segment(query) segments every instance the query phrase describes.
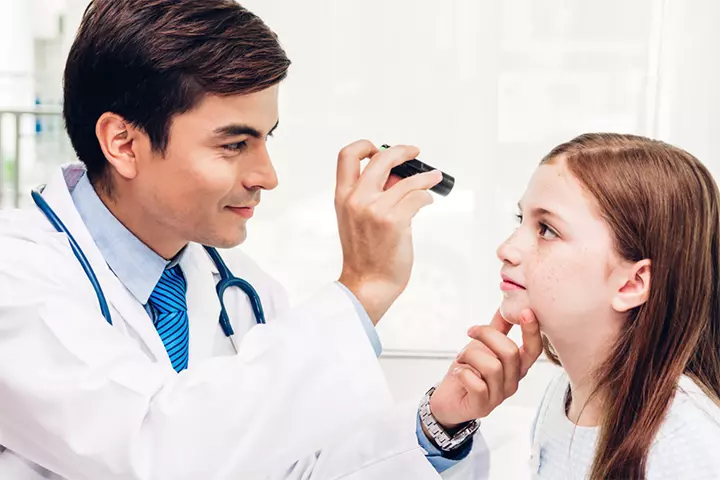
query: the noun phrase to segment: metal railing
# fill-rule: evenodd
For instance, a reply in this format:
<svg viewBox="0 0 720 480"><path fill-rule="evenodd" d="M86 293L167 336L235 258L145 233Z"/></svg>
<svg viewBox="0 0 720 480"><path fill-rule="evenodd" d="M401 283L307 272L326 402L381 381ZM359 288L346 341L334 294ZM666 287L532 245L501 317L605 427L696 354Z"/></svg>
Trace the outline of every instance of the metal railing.
<svg viewBox="0 0 720 480"><path fill-rule="evenodd" d="M23 119L29 117L35 119L37 124L39 117L56 117L58 125L61 123L62 109L57 106L47 106L39 105L33 108L26 109L0 108L0 209L5 203L7 181L5 177L9 174L12 187L12 200L9 206L20 207L23 187L22 182L23 135L41 138L43 132L37 128L30 132L23 133ZM4 138L3 127L7 124L6 120L9 116L12 120L8 123L14 126L14 136L12 153L10 157L6 156L7 149L3 142Z"/></svg>

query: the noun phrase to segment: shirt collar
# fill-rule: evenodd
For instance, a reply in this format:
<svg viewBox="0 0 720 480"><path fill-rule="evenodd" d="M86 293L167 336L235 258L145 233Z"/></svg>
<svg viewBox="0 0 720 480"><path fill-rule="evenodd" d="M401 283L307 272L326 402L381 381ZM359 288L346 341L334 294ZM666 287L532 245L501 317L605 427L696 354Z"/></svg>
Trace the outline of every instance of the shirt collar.
<svg viewBox="0 0 720 480"><path fill-rule="evenodd" d="M164 259L141 241L120 222L107 208L95 191L87 176L83 175L77 183L71 194L74 204L90 234L111 270L139 302L145 305L166 268L171 268L178 264L185 250L184 248L171 262Z"/></svg>

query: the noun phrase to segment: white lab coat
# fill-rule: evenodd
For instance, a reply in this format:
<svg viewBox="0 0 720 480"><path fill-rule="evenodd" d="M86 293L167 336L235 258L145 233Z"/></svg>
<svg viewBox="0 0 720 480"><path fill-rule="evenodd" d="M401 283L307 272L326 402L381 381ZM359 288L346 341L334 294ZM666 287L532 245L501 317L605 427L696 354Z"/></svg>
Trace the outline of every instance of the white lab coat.
<svg viewBox="0 0 720 480"><path fill-rule="evenodd" d="M186 277L190 335L189 369L176 375L148 314L110 270L73 205L63 172L58 172L44 191L44 197L72 233L92 265L107 298L113 321L112 327L102 317L94 291L63 234L57 233L38 210L0 212L0 446L0 478L5 479L215 479L439 479L418 445L415 432L416 405L394 408L381 369L350 299L336 284L330 284L298 307L289 308L282 288L237 249L221 252L230 269L256 287L265 308L269 324L256 326L247 297L236 287L228 290L224 299L236 333L237 356L218 324L219 304L214 288L219 275L200 245L190 244L180 264ZM452 470L475 469L470 479L488 468L480 436L474 449L478 460L469 460Z"/></svg>

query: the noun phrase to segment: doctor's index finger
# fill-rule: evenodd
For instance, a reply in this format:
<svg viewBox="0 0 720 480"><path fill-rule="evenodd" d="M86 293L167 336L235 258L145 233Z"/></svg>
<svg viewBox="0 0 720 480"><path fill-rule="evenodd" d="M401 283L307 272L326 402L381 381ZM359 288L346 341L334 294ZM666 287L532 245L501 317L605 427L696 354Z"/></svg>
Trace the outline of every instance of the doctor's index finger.
<svg viewBox="0 0 720 480"><path fill-rule="evenodd" d="M504 318L501 313L499 309L497 309L489 325L502 333L506 335L509 333L513 326L513 325Z"/></svg>
<svg viewBox="0 0 720 480"><path fill-rule="evenodd" d="M495 313L489 325L491 327L503 334L506 335L509 333L513 325L505 320L500 312L499 308ZM476 340L482 327L480 325L476 325L470 327L467 332L468 336Z"/></svg>
<svg viewBox="0 0 720 480"><path fill-rule="evenodd" d="M377 154L372 156L359 181L363 190L370 190L374 192L382 192L390 176L390 172L392 168L401 164L418 156L420 151L416 146L398 145L386 149Z"/></svg>
<svg viewBox="0 0 720 480"><path fill-rule="evenodd" d="M379 151L373 143L367 140L359 140L348 145L339 152L338 157L336 184L336 191L345 194L353 188L360 176L360 163L365 159L371 157Z"/></svg>

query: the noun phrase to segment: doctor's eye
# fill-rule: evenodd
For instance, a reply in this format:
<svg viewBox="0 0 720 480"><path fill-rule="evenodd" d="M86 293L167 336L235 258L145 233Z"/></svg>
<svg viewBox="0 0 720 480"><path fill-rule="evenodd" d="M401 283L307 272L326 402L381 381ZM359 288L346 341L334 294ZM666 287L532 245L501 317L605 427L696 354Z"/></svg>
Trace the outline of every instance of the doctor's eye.
<svg viewBox="0 0 720 480"><path fill-rule="evenodd" d="M518 214L520 213L514 215L514 216L517 222L517 223L521 224L523 220L523 218L522 214Z"/></svg>
<svg viewBox="0 0 720 480"><path fill-rule="evenodd" d="M231 152L236 153L243 151L247 146L247 142L245 141L240 141L242 142L237 142L229 144L223 145L222 148Z"/></svg>

